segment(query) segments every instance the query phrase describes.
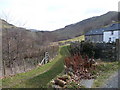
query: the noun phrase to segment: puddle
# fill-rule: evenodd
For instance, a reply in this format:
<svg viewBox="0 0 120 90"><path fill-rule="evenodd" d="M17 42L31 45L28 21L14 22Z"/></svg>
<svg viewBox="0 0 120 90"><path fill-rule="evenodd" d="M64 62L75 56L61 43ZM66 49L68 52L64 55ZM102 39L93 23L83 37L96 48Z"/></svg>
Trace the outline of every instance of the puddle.
<svg viewBox="0 0 120 90"><path fill-rule="evenodd" d="M95 79L82 79L80 82L80 84L86 87L87 88L91 88L93 84L94 80Z"/></svg>

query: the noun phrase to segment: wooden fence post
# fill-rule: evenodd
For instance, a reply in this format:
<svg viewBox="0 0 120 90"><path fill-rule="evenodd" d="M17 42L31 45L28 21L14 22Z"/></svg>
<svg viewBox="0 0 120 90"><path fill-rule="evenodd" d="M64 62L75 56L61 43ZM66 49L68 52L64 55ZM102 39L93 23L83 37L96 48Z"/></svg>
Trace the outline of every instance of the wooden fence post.
<svg viewBox="0 0 120 90"><path fill-rule="evenodd" d="M6 74L6 70L5 63L4 59L2 62L3 62L2 66L3 65L2 69L4 71L2 73L4 77Z"/></svg>

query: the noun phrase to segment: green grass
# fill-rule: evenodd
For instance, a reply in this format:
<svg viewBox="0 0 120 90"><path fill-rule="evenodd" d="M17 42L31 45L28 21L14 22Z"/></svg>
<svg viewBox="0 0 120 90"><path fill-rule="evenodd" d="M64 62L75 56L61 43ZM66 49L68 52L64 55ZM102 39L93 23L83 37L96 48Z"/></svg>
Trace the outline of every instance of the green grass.
<svg viewBox="0 0 120 90"><path fill-rule="evenodd" d="M113 74L118 70L118 62L106 62L102 63L102 64L97 66L97 68L96 72L99 72L100 74L95 80L93 86L91 87L95 88L102 87L100 86L104 85L106 79L108 79L108 77L109 77Z"/></svg>
<svg viewBox="0 0 120 90"><path fill-rule="evenodd" d="M53 60L47 64L44 65L35 69L25 73L21 73L16 75L13 77L9 77L2 80L3 84L3 87L16 88L35 88L46 87L50 80L52 80L54 78L64 70L64 63L63 61L64 57L68 55L67 50L67 46L61 46L59 52L60 52L58 56Z"/></svg>
<svg viewBox="0 0 120 90"><path fill-rule="evenodd" d="M58 42L64 43L68 41L81 41L85 40L85 36L83 35L80 36L72 39L71 39L60 41Z"/></svg>
<svg viewBox="0 0 120 90"><path fill-rule="evenodd" d="M0 79L0 88L2 88L2 79Z"/></svg>

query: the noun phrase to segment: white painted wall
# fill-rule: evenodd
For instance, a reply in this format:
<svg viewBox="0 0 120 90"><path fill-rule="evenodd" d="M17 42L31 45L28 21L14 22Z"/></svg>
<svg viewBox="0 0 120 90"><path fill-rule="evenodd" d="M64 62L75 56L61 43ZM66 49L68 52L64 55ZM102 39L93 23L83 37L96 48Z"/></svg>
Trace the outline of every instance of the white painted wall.
<svg viewBox="0 0 120 90"><path fill-rule="evenodd" d="M120 40L120 30L118 36L119 38Z"/></svg>
<svg viewBox="0 0 120 90"><path fill-rule="evenodd" d="M111 42L115 42L116 39L120 38L120 31L118 30L114 31L113 32L113 36L112 33L111 35L112 31L105 31L103 34L103 40L104 42L108 42L109 40L109 38L111 38Z"/></svg>

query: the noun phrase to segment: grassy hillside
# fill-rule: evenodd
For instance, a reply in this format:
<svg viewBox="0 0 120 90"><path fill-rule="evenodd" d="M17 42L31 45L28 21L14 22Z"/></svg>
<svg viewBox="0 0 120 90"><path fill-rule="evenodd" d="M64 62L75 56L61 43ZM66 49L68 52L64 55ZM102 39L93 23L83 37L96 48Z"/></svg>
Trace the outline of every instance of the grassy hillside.
<svg viewBox="0 0 120 90"><path fill-rule="evenodd" d="M81 41L85 40L85 36L83 35L80 36L72 39L71 39L60 41L58 42L64 43L70 41Z"/></svg>
<svg viewBox="0 0 120 90"><path fill-rule="evenodd" d="M3 82L3 87L6 88L24 88L22 87L27 88L35 88L46 87L47 83L54 78L64 70L64 65L63 58L69 54L68 52L67 54L67 46L62 46L61 48L60 46L59 54L56 58L47 64L44 65L35 69L25 73L21 73L16 75L15 76L6 78L2 80Z"/></svg>

